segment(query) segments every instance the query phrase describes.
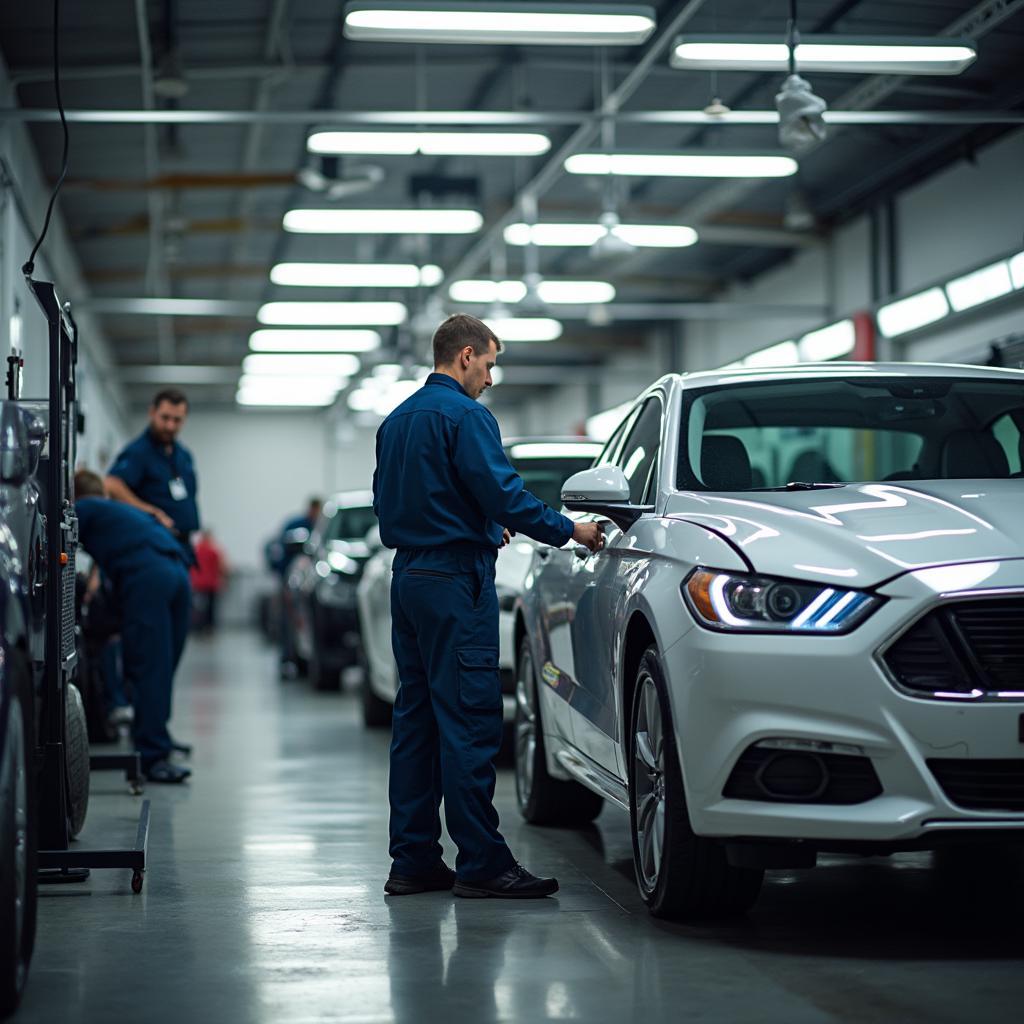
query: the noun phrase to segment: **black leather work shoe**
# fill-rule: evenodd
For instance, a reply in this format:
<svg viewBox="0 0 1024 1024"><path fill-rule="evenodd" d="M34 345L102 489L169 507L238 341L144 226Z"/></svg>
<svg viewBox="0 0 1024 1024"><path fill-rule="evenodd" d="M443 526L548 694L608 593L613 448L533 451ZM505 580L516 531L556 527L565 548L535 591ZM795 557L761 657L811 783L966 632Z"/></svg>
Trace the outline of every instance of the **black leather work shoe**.
<svg viewBox="0 0 1024 1024"><path fill-rule="evenodd" d="M520 864L516 864L506 872L490 880L479 882L470 882L456 881L452 890L454 895L466 898L493 898L522 899L539 898L553 895L560 888L555 878L540 878L533 875Z"/></svg>
<svg viewBox="0 0 1024 1024"><path fill-rule="evenodd" d="M186 757L191 757L193 753L193 748L191 744L187 744L172 740L171 747L171 752Z"/></svg>
<svg viewBox="0 0 1024 1024"><path fill-rule="evenodd" d="M144 773L148 781L156 783L175 784L184 782L192 773L190 769L173 764L165 760L160 760L144 768Z"/></svg>
<svg viewBox="0 0 1024 1024"><path fill-rule="evenodd" d="M432 891L442 891L451 889L455 881L455 873L441 861L430 874L423 876L408 877L391 872L383 890L390 895L409 895Z"/></svg>

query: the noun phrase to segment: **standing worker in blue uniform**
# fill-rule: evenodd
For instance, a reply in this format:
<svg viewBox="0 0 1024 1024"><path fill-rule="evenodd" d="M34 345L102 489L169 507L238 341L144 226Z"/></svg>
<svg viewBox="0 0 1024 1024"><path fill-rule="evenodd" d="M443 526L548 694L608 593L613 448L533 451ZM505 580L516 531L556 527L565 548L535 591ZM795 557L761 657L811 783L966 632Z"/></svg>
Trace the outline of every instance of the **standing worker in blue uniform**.
<svg viewBox="0 0 1024 1024"><path fill-rule="evenodd" d="M104 481L96 474L82 469L74 477L80 542L112 584L122 618L121 632L125 681L132 687L134 706L133 735L144 773L151 782L182 783L192 772L168 760L174 746L166 725L170 717L173 678L185 644L191 611L191 594L185 551L171 533L145 512L105 497Z"/></svg>
<svg viewBox="0 0 1024 1024"><path fill-rule="evenodd" d="M177 440L188 413L188 402L184 393L176 389L166 389L157 393L149 409L149 423L145 431L121 451L110 468L106 481L107 491L110 497L149 514L176 537L192 564L193 558L189 537L200 525L196 496L197 480L191 453Z"/></svg>
<svg viewBox="0 0 1024 1024"><path fill-rule="evenodd" d="M389 788L391 871L384 890L393 896L448 889L463 897L531 898L550 895L559 889L555 878L537 878L517 863L500 832L493 797L496 775L494 765L503 729L498 660L498 607L494 581L495 556L514 530L559 548L571 539L596 551L604 544L599 524L574 523L529 493L505 455L495 417L475 400L492 384L491 373L502 344L481 320L457 313L441 324L433 337L434 369L424 386L389 415L378 430L374 501L383 544L396 549L392 586L393 646L400 681L394 709ZM459 851L454 873L442 862L440 808L443 797L448 830Z"/></svg>

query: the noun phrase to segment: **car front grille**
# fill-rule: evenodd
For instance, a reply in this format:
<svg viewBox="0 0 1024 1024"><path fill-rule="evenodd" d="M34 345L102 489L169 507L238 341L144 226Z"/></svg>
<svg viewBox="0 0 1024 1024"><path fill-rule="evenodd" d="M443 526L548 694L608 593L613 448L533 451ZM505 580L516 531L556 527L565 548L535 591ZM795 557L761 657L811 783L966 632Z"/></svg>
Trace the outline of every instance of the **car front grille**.
<svg viewBox="0 0 1024 1024"><path fill-rule="evenodd" d="M1024 595L956 602L933 610L907 630L885 653L884 660L900 688L914 696L955 699L983 699L1015 696L1019 700L1024 692Z"/></svg>
<svg viewBox="0 0 1024 1024"><path fill-rule="evenodd" d="M991 812L1024 812L1024 758L1008 759L928 759L927 764L949 800L962 808Z"/></svg>

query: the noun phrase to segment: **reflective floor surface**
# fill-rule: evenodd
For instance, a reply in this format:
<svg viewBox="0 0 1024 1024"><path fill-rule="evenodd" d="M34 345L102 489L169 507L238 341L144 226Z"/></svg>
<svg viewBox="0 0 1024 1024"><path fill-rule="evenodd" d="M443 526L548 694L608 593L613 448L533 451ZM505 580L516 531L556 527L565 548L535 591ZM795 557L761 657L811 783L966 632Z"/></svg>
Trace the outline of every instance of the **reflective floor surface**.
<svg viewBox="0 0 1024 1024"><path fill-rule="evenodd" d="M563 888L557 898L537 902L459 901L446 894L386 898L386 734L364 732L353 695L314 695L303 682L279 683L273 653L252 633L192 642L179 677L174 732L196 745L195 777L186 787L149 787L153 806L150 865L142 895L132 896L129 871L96 872L85 885L41 889L39 938L21 1022L122 1024L370 1022L466 1022L567 1020L621 1022L1020 1021L1024 1010L1024 871L1016 860L934 869L927 854L868 860L830 858L812 872L771 873L760 902L748 919L727 925L677 926L649 919L632 882L626 815L608 806L588 832L532 829L517 819L511 771L501 771L498 800L505 833L519 858L534 871L557 874ZM138 804L115 775L97 775L82 845L99 847L132 841Z"/></svg>

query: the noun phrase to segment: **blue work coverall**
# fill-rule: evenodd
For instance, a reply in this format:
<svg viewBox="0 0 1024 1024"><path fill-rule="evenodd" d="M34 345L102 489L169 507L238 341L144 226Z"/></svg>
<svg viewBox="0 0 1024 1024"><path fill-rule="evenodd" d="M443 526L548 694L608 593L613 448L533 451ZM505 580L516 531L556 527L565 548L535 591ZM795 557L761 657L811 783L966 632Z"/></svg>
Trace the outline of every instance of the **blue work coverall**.
<svg viewBox="0 0 1024 1024"><path fill-rule="evenodd" d="M143 501L162 510L173 520L179 539L191 564L194 560L188 536L200 528L200 520L196 498L197 492L197 479L192 456L188 449L175 440L169 453L148 428L120 452L109 471L109 475L118 477Z"/></svg>
<svg viewBox="0 0 1024 1024"><path fill-rule="evenodd" d="M506 457L495 418L450 376L434 372L423 387L388 416L378 431L373 503L384 545L397 549L392 585L393 648L398 669L399 687L394 708L390 781L390 850L395 874L416 877L430 872L441 859L439 806L443 797L448 831L459 850L455 870L461 881L482 881L498 876L516 863L499 831L493 796L496 777L494 763L502 738L502 704L498 663L498 608L493 567L505 528L560 547L572 536L573 523L529 493Z"/></svg>
<svg viewBox="0 0 1024 1024"><path fill-rule="evenodd" d="M122 616L123 675L134 693L134 737L144 768L168 757L173 746L166 724L170 718L173 678L187 638L191 609L191 593L185 553L173 535L149 514L126 504L104 498L88 497L76 501L80 542L111 582Z"/></svg>

